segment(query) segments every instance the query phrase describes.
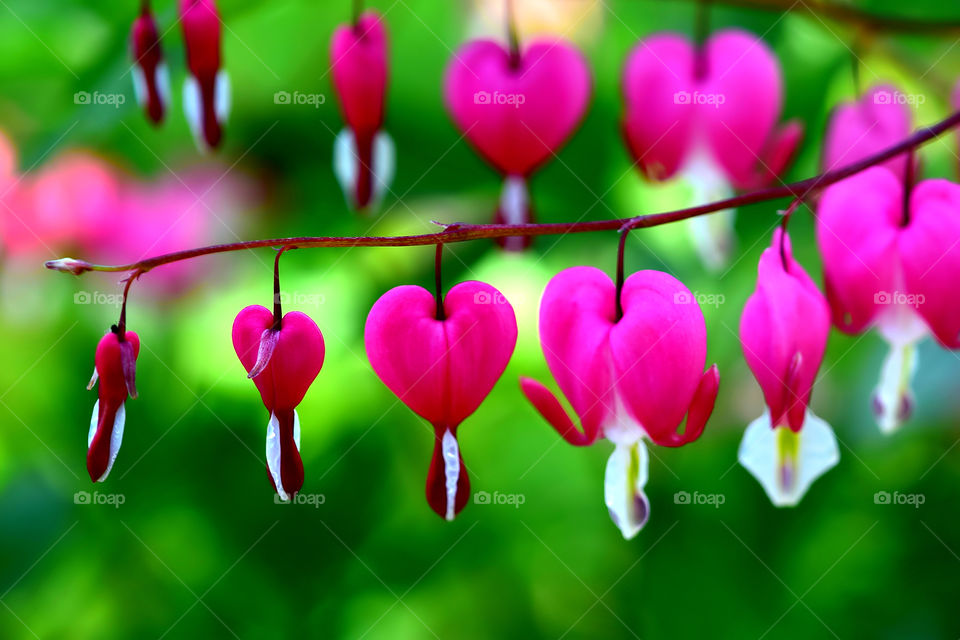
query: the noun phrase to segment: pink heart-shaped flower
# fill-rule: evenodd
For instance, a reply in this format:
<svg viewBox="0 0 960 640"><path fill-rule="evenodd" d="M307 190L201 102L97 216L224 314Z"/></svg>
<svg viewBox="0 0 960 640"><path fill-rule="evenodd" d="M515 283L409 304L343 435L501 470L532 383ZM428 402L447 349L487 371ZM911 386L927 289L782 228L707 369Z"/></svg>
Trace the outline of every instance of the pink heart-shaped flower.
<svg viewBox="0 0 960 640"><path fill-rule="evenodd" d="M446 71L444 90L445 100L454 122L483 157L503 174L525 177L558 150L575 129L585 113L591 90L590 72L585 60L576 48L562 41L535 40L525 48L515 61L508 50L494 41L478 40L466 44L458 50Z"/></svg>
<svg viewBox="0 0 960 640"><path fill-rule="evenodd" d="M273 313L260 305L252 305L242 309L234 321L232 333L234 348L247 373L254 372L253 380L270 415L267 431L266 452L268 472L275 489L281 498L287 500L303 486L304 474L300 452L299 420L295 410L321 369L325 353L322 335L315 323L304 313L293 311L283 316L279 331L275 330Z"/></svg>
<svg viewBox="0 0 960 640"><path fill-rule="evenodd" d="M435 447L427 484L427 501L440 516L451 520L465 505L469 495L469 482L456 439L457 426L477 409L504 371L516 345L517 325L512 307L495 288L482 282L468 281L450 288L443 302L444 318L437 319L437 304L433 294L418 286L400 286L389 291L374 304L366 322L365 341L368 357L376 374L403 403L435 427Z"/></svg>
<svg viewBox="0 0 960 640"><path fill-rule="evenodd" d="M790 123L777 131L776 126L782 106L782 84L780 67L774 54L760 38L743 31L731 29L714 33L699 52L684 36L670 33L659 34L640 42L629 57L624 73L625 117L623 127L628 146L647 177L659 180L670 178L682 168L693 152L705 149L735 187L743 189L761 185L781 173L790 160L802 134L800 123Z"/></svg>
<svg viewBox="0 0 960 640"><path fill-rule="evenodd" d="M894 315L883 313L896 307L902 298L920 316L942 345L949 348L960 348L960 298L957 294L956 275L960 270L960 185L944 180L926 180L916 185L911 194L907 219L903 211L903 186L890 170L882 167L874 167L825 189L817 210L817 240L823 258L825 287L835 323L841 330L857 334L874 323L895 319Z"/></svg>

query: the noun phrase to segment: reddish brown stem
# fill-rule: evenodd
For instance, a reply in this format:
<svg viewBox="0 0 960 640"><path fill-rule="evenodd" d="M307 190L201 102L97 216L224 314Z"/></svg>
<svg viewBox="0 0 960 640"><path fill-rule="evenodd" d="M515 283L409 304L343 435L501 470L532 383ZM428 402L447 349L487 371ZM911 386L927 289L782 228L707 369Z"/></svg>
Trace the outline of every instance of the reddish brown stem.
<svg viewBox="0 0 960 640"><path fill-rule="evenodd" d="M379 236L344 237L302 237L258 240L215 245L173 252L132 263L119 265L99 265L69 258L48 261L44 265L50 269L72 273L78 275L87 271L121 272L132 271L145 272L162 265L207 255L266 247L295 245L299 248L371 246L382 247L422 246L515 236L563 235L572 233L647 228L679 221L719 211L787 197L804 200L815 192L839 181L918 147L959 125L960 115L959 111L932 126L920 129L899 143L850 165L829 171L807 179L751 192L714 202L678 210L629 218L594 221L534 224L495 224L475 225L459 223L447 226L444 231L429 234L387 237Z"/></svg>

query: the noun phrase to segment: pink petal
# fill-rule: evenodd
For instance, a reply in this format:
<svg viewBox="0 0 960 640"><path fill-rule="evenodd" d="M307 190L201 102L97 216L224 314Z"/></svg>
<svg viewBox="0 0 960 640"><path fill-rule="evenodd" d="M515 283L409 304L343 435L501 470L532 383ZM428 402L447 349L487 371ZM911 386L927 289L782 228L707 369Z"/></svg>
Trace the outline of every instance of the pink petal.
<svg viewBox="0 0 960 640"><path fill-rule="evenodd" d="M694 77L694 51L684 36L666 33L654 36L640 42L630 54L623 75L623 87L625 106L623 130L628 147L644 173L651 179L662 180L673 176L681 167L690 149L695 117L689 98L696 87Z"/></svg>
<svg viewBox="0 0 960 640"><path fill-rule="evenodd" d="M795 431L801 428L813 385L825 351L830 324L828 304L811 279L793 258L788 236L781 246L782 231L777 228L770 247L763 252L759 264L756 290L747 301L740 321L740 336L746 361L762 389L771 414L771 422L774 427L787 423Z"/></svg>
<svg viewBox="0 0 960 640"><path fill-rule="evenodd" d="M896 291L898 264L896 243L902 217L902 187L894 175L886 168L874 167L826 188L817 207L816 238L823 259L825 288L832 312L834 325L847 333L859 333L869 326L882 308L877 304L878 296Z"/></svg>
<svg viewBox="0 0 960 640"><path fill-rule="evenodd" d="M725 169L735 187L747 188L755 183L755 175L762 166L761 160L781 111L783 90L779 62L769 47L763 40L747 32L731 29L717 32L706 42L707 74L700 91L723 97L722 105L714 106L709 104L697 105L698 117L703 119L706 135L715 160Z"/></svg>
<svg viewBox="0 0 960 640"><path fill-rule="evenodd" d="M388 49L388 39L385 24L379 14L373 11L367 11L361 15L357 24L340 25L334 32L330 48L331 73L335 90L346 122L360 140L372 140L373 135L382 127L389 68Z"/></svg>
<svg viewBox="0 0 960 640"><path fill-rule="evenodd" d="M960 348L960 298L957 280L960 269L960 186L946 180L937 179L922 182L915 187L911 195L909 223L900 235L898 243L907 291L915 296L917 301L916 309L930 327L937 339L943 346L953 349Z"/></svg>

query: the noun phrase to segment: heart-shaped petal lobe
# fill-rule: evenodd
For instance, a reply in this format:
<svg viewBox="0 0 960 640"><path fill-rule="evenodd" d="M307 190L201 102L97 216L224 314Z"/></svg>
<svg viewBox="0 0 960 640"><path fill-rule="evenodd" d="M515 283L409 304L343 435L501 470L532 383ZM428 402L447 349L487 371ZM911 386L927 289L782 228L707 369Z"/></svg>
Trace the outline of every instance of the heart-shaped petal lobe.
<svg viewBox="0 0 960 640"><path fill-rule="evenodd" d="M512 60L510 52L494 41L480 40L468 43L457 51L446 71L444 89L445 100L453 121L482 156L501 173L523 177L528 175L560 148L573 132L584 115L590 97L591 81L588 67L581 53L571 45L562 41L536 40L525 47L518 61Z"/></svg>

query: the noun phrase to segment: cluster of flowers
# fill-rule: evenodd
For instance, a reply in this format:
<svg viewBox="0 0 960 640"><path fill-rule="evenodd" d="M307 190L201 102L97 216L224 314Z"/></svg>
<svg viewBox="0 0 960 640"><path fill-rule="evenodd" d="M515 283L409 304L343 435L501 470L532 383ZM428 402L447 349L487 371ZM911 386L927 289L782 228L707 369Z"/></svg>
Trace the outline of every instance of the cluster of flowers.
<svg viewBox="0 0 960 640"><path fill-rule="evenodd" d="M221 22L214 0L179 0L180 17L186 49L186 60L189 73L184 85L183 96L184 112L198 146L202 149L214 149L221 143L224 125L230 109L230 89L228 76L222 68L221 49ZM156 124L161 124L171 99L169 73L165 63L155 20L148 0L144 0L139 16L135 19L131 31L131 50L134 61L133 78L136 98L149 120Z"/></svg>
<svg viewBox="0 0 960 640"><path fill-rule="evenodd" d="M832 324L844 332L859 333L875 328L892 346L873 400L880 427L888 433L910 414L915 342L930 334L945 348L960 349L960 296L955 283L960 264L960 185L944 180L913 181L918 168L910 157L898 157L829 186L815 202L817 243L824 263L825 296L794 257L784 221L759 260L756 288L741 313L740 335L744 356L763 393L766 409L745 431L738 457L777 505L796 505L813 481L839 461L838 443L829 425L809 411L810 400ZM547 286L540 304L540 340L549 370L580 423L578 428L556 396L541 382L521 377L521 392L568 443L586 447L603 437L615 445L605 473L605 500L611 516L626 538L634 536L648 519L646 442L677 448L700 438L720 388L717 366L706 367L706 326L698 301L678 279L659 271L638 271L617 286L601 270L580 266L561 271ZM697 48L678 35L657 35L642 41L630 57L624 75L626 110L622 131L643 173L658 181L688 171L707 187L704 196L763 185L785 168L802 135L796 122L777 129L782 99L780 72L775 57L760 39L740 31L720 31ZM458 426L479 407L507 366L517 339L517 322L508 300L487 283L470 281L456 285L444 296L413 285L394 288L376 302L366 320L365 345L373 370L399 399L433 426L436 438L425 491L432 510L452 520L468 501L469 481L457 438ZM525 180L565 141L584 114L590 91L589 70L577 50L562 41L536 41L521 50L479 40L460 49L447 71L445 95L454 120L477 150L505 176L498 221L516 223L532 220ZM273 312L256 305L241 310L232 327L235 350L270 414L266 444L268 473L280 498L290 499L304 483L297 406L321 369L324 353L322 333L309 317L296 311L283 316L277 302ZM333 36L334 78L349 127L338 142L338 169L352 203L365 207L382 187L388 145L381 132L386 75L386 37L381 19L368 12ZM93 480L104 480L120 446L126 396L134 394L134 364L140 341L120 324L98 346L99 400L91 423L88 465ZM911 126L908 105L876 97L891 88L879 87L834 112L826 138L823 163L829 168L849 164L905 138ZM523 100L489 100L490 95L523 96Z"/></svg>

